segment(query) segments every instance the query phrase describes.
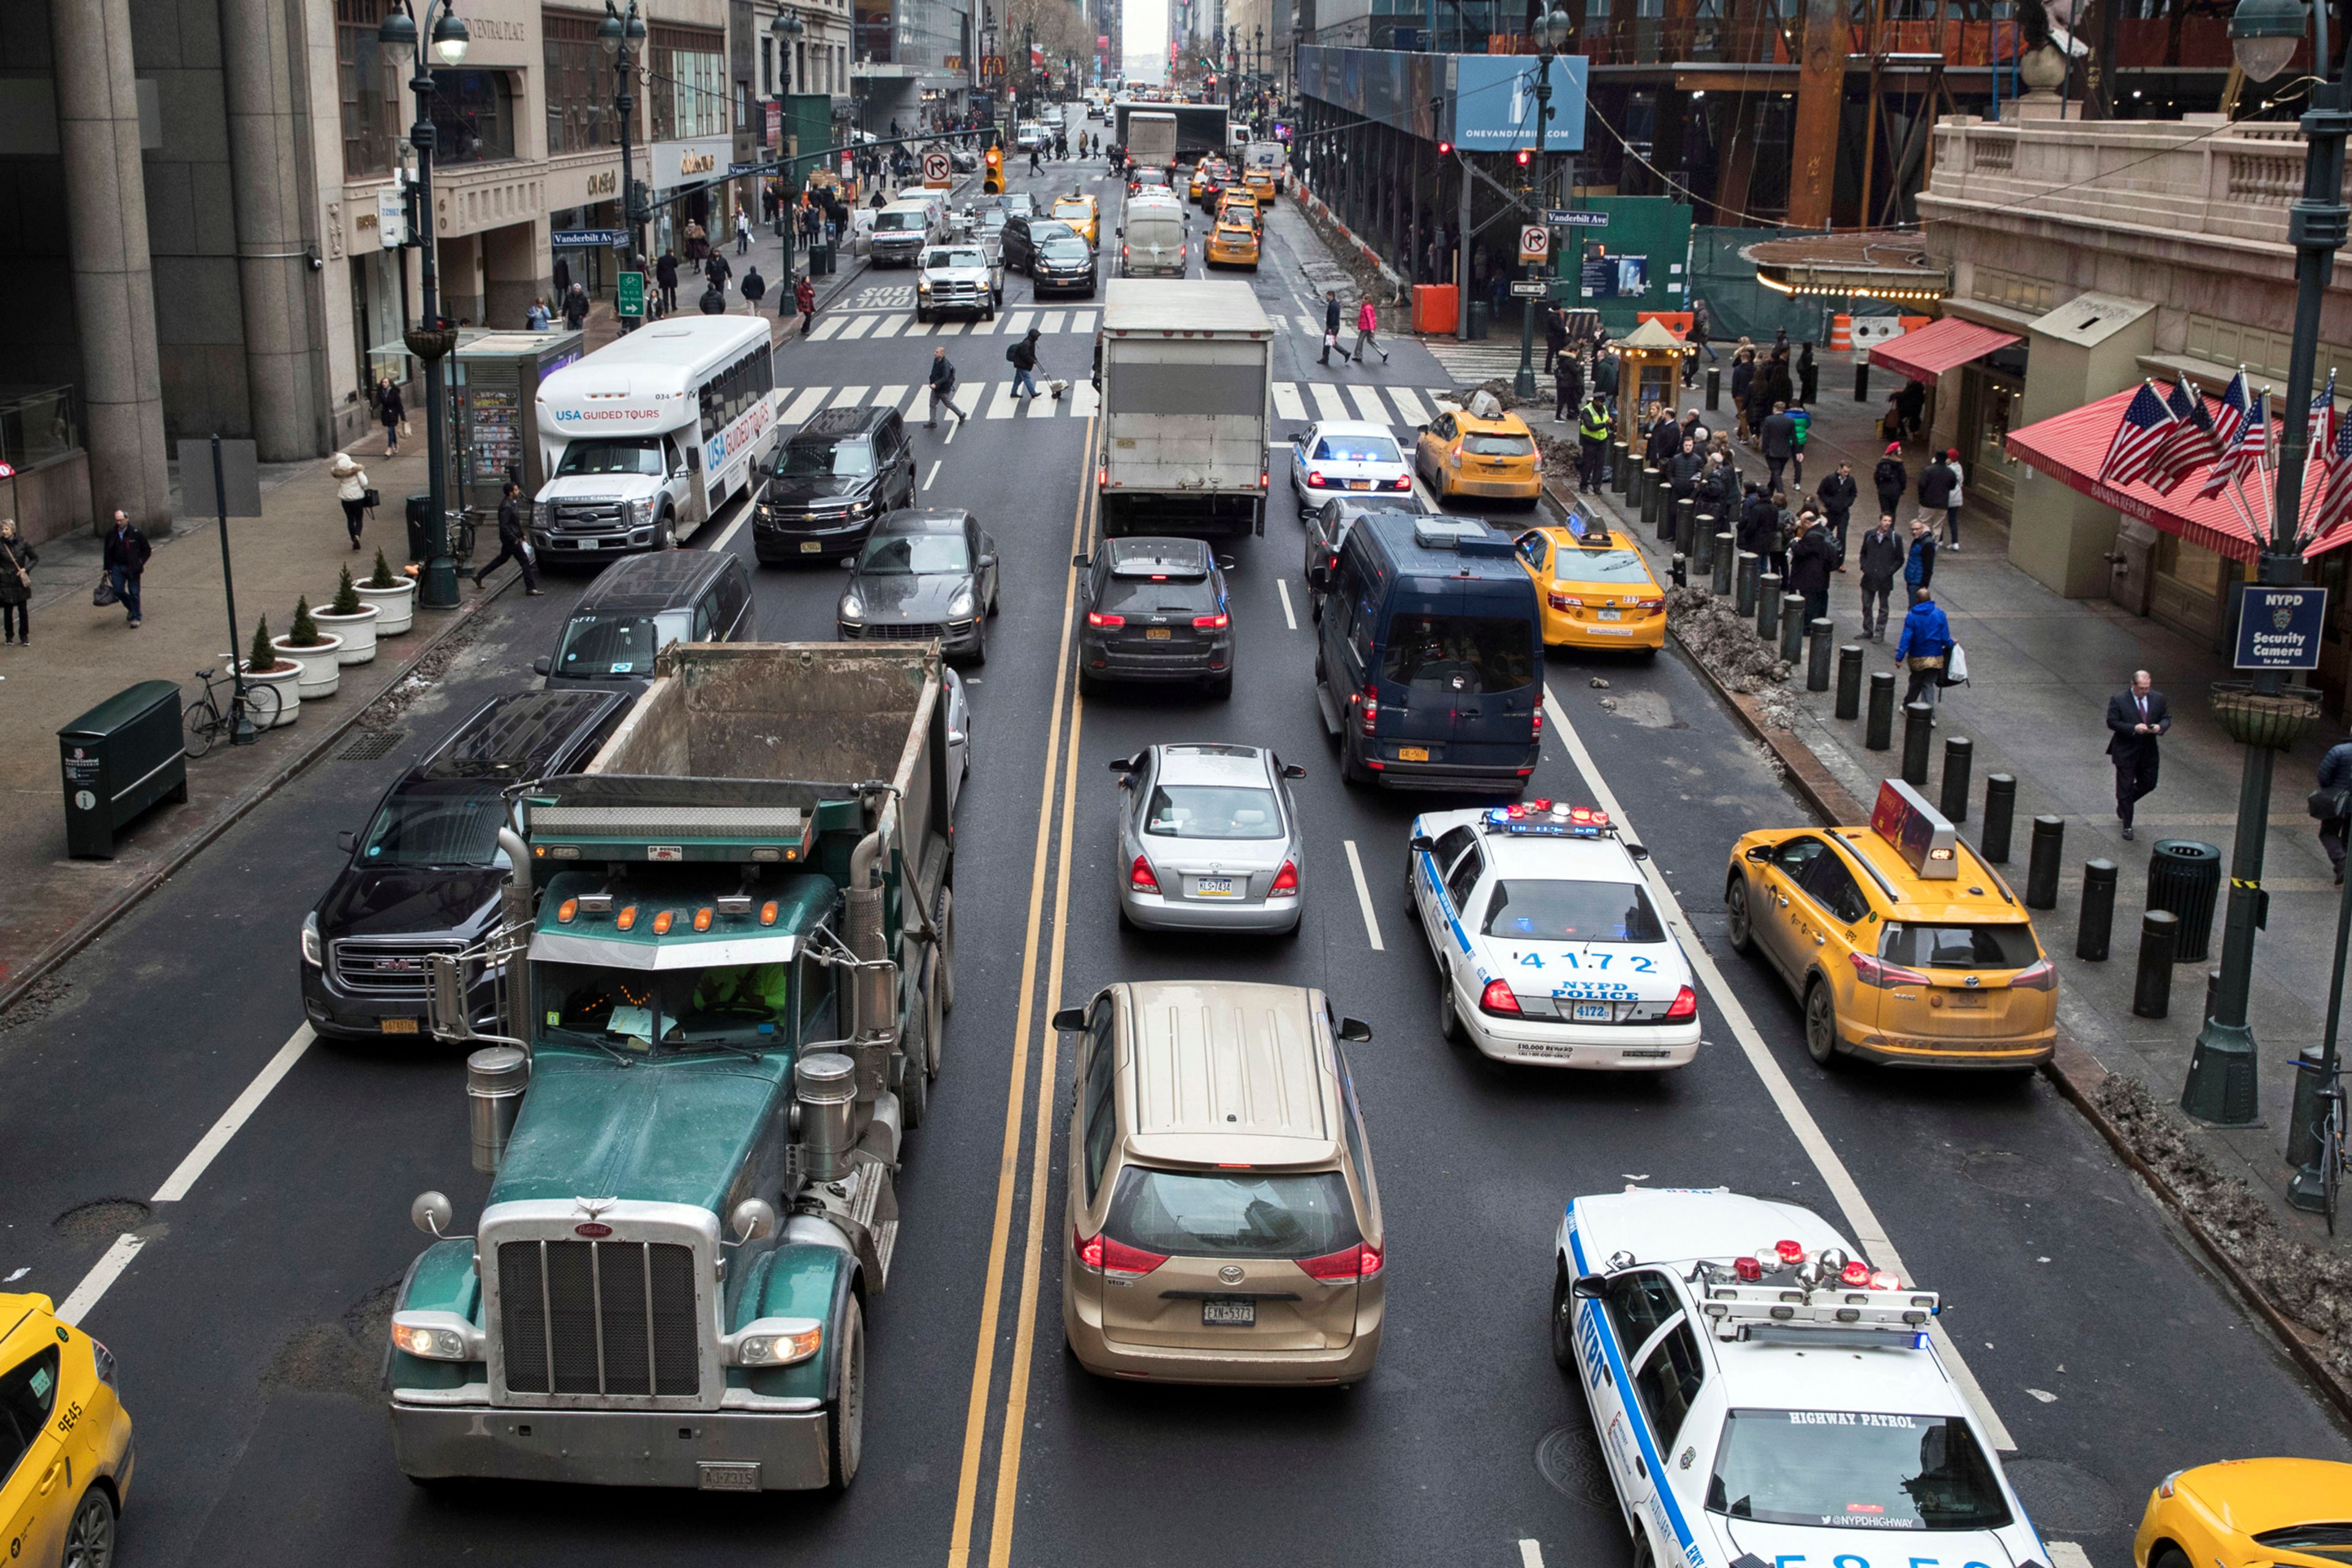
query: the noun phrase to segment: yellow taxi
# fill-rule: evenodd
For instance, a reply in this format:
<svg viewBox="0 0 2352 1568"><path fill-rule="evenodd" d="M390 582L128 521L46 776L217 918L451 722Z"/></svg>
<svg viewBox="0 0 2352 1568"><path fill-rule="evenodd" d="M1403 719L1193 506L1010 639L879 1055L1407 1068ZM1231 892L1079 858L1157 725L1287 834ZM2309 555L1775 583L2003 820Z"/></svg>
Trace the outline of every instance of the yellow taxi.
<svg viewBox="0 0 2352 1568"><path fill-rule="evenodd" d="M0 1531L5 1531L8 1563L50 1568L57 1564L110 1564L115 1559L118 1518L131 1484L133 1461L131 1423L117 1398L114 1358L102 1343L57 1318L50 1298L42 1295L0 1294Z"/></svg>
<svg viewBox="0 0 2352 1568"><path fill-rule="evenodd" d="M1219 202L1216 216L1221 224L1230 218L1246 222L1255 229L1262 228L1261 209L1255 197L1238 186L1227 190Z"/></svg>
<svg viewBox="0 0 2352 1568"><path fill-rule="evenodd" d="M1256 227L1237 215L1230 216L1221 214L1205 244L1203 257L1206 265L1244 267L1254 271L1259 267L1260 239Z"/></svg>
<svg viewBox="0 0 2352 1568"><path fill-rule="evenodd" d="M1206 208L1211 207L1223 192L1230 179L1228 168L1221 159L1204 158L1194 164L1189 192L1190 200Z"/></svg>
<svg viewBox="0 0 2352 1568"><path fill-rule="evenodd" d="M1807 1052L1825 1068L1846 1058L1937 1067L2027 1068L2048 1059L2054 1045L2057 976L2021 904L1999 875L1958 838L1951 824L1909 784L1885 780L1867 826L1764 830L1747 834L1732 848L1726 889L1728 935L1737 952L1763 953L1801 1002Z"/></svg>
<svg viewBox="0 0 2352 1568"><path fill-rule="evenodd" d="M1580 529L1551 527L1528 530L1517 540L1517 554L1544 603L1543 635L1546 645L1602 648L1633 647L1652 654L1663 647L1666 626L1664 593L1639 552L1622 536L1612 535L1599 524L1580 519Z"/></svg>
<svg viewBox="0 0 2352 1568"><path fill-rule="evenodd" d="M1054 199L1050 217L1067 224L1093 250L1097 246L1099 227L1099 209L1096 197L1073 192L1072 194Z"/></svg>
<svg viewBox="0 0 2352 1568"><path fill-rule="evenodd" d="M1255 198L1262 207L1271 207L1275 199L1276 188L1274 172L1267 168L1252 168L1244 172L1243 184L1247 192Z"/></svg>
<svg viewBox="0 0 2352 1568"><path fill-rule="evenodd" d="M2265 1563L2283 1568L2339 1568L2347 1562L2347 1521L2352 1521L2352 1464L2312 1459L2271 1458L2221 1461L2177 1471L2153 1489L2133 1545L2136 1568L2204 1568L2205 1564Z"/></svg>
<svg viewBox="0 0 2352 1568"><path fill-rule="evenodd" d="M1517 416L1506 411L1495 418L1482 418L1460 408L1449 408L1423 428L1415 447L1414 467L1441 500L1460 496L1520 500L1534 507L1543 492L1539 458L1530 428Z"/></svg>

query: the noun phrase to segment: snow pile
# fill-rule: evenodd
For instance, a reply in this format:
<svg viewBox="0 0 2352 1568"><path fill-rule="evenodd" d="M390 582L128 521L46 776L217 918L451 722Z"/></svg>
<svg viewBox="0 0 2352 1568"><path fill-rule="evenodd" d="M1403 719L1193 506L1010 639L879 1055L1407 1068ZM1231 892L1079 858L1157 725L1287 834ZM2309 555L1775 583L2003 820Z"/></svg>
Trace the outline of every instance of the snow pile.
<svg viewBox="0 0 2352 1568"><path fill-rule="evenodd" d="M1756 636L1752 620L1737 615L1731 599L1717 597L1708 586L1669 587L1667 604L1670 625L1685 649L1732 691L1758 698L1765 722L1776 729L1793 730L1796 700L1787 684L1796 668Z"/></svg>

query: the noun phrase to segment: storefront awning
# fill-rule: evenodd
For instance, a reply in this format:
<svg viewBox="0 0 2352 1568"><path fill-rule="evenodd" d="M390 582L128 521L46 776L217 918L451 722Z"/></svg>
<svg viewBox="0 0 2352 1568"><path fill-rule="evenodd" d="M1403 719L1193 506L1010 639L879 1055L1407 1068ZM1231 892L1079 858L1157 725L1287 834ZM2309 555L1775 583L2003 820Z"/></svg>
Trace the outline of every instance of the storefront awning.
<svg viewBox="0 0 2352 1568"><path fill-rule="evenodd" d="M1933 383L1947 371L2021 341L2017 335L1957 318L1945 318L1871 348L1869 361L1874 369L1885 367L1921 382Z"/></svg>

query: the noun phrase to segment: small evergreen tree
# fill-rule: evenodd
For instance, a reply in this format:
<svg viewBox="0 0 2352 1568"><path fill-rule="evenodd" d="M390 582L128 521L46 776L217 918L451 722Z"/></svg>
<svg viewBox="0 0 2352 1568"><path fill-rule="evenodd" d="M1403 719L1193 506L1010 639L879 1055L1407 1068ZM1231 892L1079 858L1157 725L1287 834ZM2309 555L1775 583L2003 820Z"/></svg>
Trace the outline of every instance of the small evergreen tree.
<svg viewBox="0 0 2352 1568"><path fill-rule="evenodd" d="M337 616L350 616L359 614L363 608L349 569L346 565L341 571L339 585L331 606L331 613Z"/></svg>
<svg viewBox="0 0 2352 1568"><path fill-rule="evenodd" d="M274 647L266 616L257 619L246 664L246 674L250 675L268 673L275 670L281 662Z"/></svg>
<svg viewBox="0 0 2352 1568"><path fill-rule="evenodd" d="M374 589L387 589L396 587L401 580L393 571L381 546L376 552L373 569L365 585Z"/></svg>
<svg viewBox="0 0 2352 1568"><path fill-rule="evenodd" d="M290 647L307 648L318 647L323 639L308 605L306 595L299 597L291 629L287 639Z"/></svg>

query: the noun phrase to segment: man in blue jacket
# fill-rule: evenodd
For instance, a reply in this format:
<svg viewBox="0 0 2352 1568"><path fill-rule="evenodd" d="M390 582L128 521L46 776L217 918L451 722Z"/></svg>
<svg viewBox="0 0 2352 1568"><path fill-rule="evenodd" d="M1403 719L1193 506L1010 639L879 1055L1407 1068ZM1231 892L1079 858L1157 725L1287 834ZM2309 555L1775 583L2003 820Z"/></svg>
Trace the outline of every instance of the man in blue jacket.
<svg viewBox="0 0 2352 1568"><path fill-rule="evenodd" d="M1913 602L1901 628L1895 656L1911 671L1904 703L1906 707L1916 701L1936 702L1953 644L1947 616L1934 601L1929 589L1922 585L1913 590Z"/></svg>
<svg viewBox="0 0 2352 1568"><path fill-rule="evenodd" d="M1911 526L1911 540L1903 573L1906 589L1914 592L1927 588L1932 584L1937 552L1937 535L1932 527L1919 518L1915 518Z"/></svg>

